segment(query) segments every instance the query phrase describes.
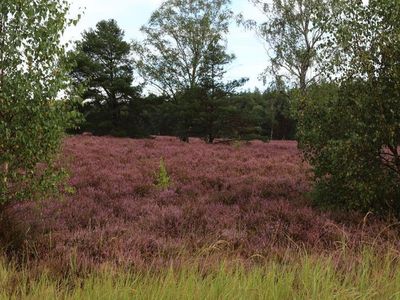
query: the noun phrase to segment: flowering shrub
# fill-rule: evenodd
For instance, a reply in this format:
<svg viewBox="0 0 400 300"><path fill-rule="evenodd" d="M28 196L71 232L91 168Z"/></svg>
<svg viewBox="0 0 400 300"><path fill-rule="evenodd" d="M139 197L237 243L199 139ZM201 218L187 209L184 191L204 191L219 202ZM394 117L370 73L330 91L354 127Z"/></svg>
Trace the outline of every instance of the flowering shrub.
<svg viewBox="0 0 400 300"><path fill-rule="evenodd" d="M200 257L212 251L219 255L249 258L256 254L268 256L281 253L288 248L303 248L313 251L333 250L345 240L347 246L351 247L368 237L377 238L376 243L384 240L392 231L386 230L377 235L388 224L368 219L367 226L360 227L364 216L354 215L344 217L337 215L318 212L308 205L305 195L311 190L307 166L300 156L295 142L275 141L267 143L256 141L243 144L240 148L223 144L208 145L196 138L188 144L171 137L157 137L150 148L148 140L140 140L85 136L73 136L64 141L64 156L69 165L71 175L69 183L75 193L66 193L62 199L42 202L40 207L35 203L18 203L8 208L7 217L0 226L0 237L17 253L23 253L25 257L34 257L51 268L63 271L70 266L71 256L80 268L105 262L142 267L165 265L181 256ZM174 185L167 190L159 190L154 184L154 171L159 168L160 156L168 162L168 175L174 179Z"/></svg>

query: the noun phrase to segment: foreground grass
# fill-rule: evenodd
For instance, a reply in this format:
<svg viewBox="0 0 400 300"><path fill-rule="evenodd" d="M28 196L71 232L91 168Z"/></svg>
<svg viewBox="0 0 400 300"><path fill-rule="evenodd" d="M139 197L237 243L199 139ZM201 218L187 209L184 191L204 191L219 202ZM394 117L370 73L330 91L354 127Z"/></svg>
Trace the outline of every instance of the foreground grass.
<svg viewBox="0 0 400 300"><path fill-rule="evenodd" d="M212 270L204 271L198 265L177 270L169 269L162 273L135 274L127 272L119 272L111 268L106 268L83 279L71 277L61 280L57 280L48 275L43 273L35 278L27 271L22 271L4 262L0 263L0 299L400 299L400 264L397 253L392 252L385 255L377 255L365 250L359 259L350 256L345 258L333 258L329 256L312 257L305 255L300 259L290 263L279 263L272 261L266 263L262 266L246 268L241 265L234 267L226 267L224 263Z"/></svg>

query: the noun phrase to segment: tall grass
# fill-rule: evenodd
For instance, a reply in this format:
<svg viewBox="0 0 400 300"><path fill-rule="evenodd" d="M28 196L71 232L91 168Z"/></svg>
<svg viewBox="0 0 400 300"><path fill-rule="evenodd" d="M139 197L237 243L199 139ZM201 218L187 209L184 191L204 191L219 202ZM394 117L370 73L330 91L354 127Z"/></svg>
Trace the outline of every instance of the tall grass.
<svg viewBox="0 0 400 300"><path fill-rule="evenodd" d="M398 253L388 251L385 255L380 255L371 250L365 250L359 257L348 254L344 257L302 255L300 259L287 263L280 263L275 260L271 260L262 265L249 268L237 263L233 268L231 263L223 262L212 270L204 270L200 266L188 265L178 270L171 268L163 272L133 273L121 271L111 268L104 268L84 278L72 277L57 280L45 273L35 277L26 270L19 270L13 266L4 262L0 262L0 299L172 299L313 299L400 299L400 265Z"/></svg>

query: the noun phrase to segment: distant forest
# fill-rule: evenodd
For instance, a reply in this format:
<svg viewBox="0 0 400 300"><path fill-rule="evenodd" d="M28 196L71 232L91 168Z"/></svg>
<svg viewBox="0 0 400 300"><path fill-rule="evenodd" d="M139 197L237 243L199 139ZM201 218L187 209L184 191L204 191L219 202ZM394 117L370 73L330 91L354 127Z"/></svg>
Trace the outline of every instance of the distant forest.
<svg viewBox="0 0 400 300"><path fill-rule="evenodd" d="M236 57L228 52L226 39L229 24L236 19L229 7L229 1L220 0L216 1L194 1L183 4L179 1L167 1L152 15L149 23L141 28L146 37L145 41L128 43L125 39L124 32L113 19L100 21L95 28L83 32L81 40L76 42L74 51L69 52L69 58L73 66L71 76L82 101L77 107L84 117L84 121L71 133L90 132L96 135L110 135L122 137L146 137L152 135L163 135L176 136L186 142L191 137L200 137L210 144L217 138L240 139L295 139L296 122L291 113L291 100L284 85L274 83L265 90L241 91L240 87L249 79L244 78L228 81L224 77L228 66ZM133 82L144 82L134 86ZM155 91L149 94L143 91ZM238 26L245 26L244 22Z"/></svg>

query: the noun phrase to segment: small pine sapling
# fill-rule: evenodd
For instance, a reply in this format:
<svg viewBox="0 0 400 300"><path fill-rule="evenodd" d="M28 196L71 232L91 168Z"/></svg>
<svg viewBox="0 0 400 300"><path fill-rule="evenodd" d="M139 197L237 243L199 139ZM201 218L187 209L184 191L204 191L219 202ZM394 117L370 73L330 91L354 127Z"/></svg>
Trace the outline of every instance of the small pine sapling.
<svg viewBox="0 0 400 300"><path fill-rule="evenodd" d="M171 181L166 168L165 163L163 158L160 159L159 169L157 173L156 174L156 186L161 189L166 189L170 187Z"/></svg>

